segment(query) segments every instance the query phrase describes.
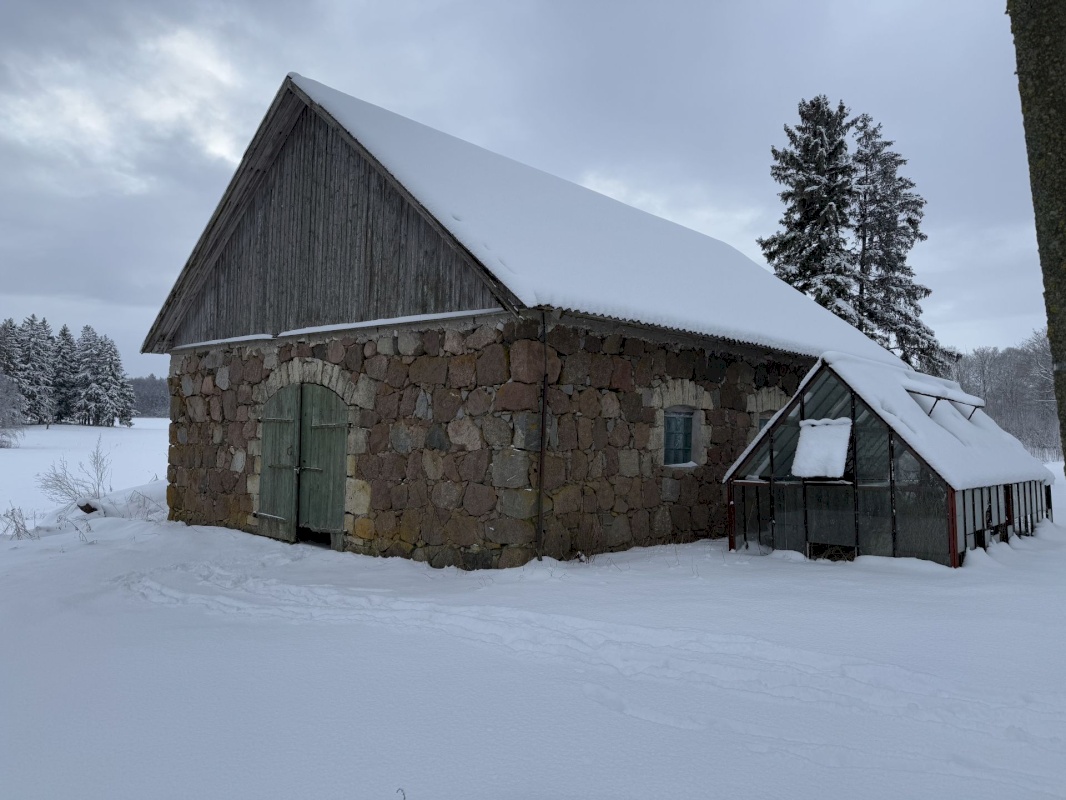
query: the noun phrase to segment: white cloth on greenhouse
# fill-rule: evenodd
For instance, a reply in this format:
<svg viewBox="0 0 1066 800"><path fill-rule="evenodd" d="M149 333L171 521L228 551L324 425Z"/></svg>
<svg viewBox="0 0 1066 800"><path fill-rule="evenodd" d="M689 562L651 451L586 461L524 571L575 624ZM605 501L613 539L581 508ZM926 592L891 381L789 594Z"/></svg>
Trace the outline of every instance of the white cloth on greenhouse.
<svg viewBox="0 0 1066 800"><path fill-rule="evenodd" d="M791 471L796 477L815 478L841 478L844 474L851 429L851 420L846 418L839 419L803 420L800 424L800 434Z"/></svg>

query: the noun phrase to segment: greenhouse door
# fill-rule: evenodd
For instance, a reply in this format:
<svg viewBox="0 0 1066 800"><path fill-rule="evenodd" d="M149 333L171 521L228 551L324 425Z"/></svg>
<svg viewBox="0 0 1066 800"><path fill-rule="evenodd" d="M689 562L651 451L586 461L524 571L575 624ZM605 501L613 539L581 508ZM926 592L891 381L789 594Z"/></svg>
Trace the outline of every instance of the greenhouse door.
<svg viewBox="0 0 1066 800"><path fill-rule="evenodd" d="M342 399L329 389L316 385L302 384L285 387L270 397L264 409L263 421L262 473L260 477L259 528L261 533L285 541L307 540L330 544L334 549L343 549L345 462L347 438L347 407Z"/></svg>

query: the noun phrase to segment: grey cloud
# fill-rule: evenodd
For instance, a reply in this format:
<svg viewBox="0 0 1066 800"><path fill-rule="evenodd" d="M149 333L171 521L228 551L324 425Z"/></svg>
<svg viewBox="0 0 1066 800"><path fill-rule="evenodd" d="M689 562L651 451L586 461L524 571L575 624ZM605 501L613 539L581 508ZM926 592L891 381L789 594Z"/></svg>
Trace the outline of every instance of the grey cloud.
<svg viewBox="0 0 1066 800"><path fill-rule="evenodd" d="M74 77L63 77L99 98L148 83L158 95L159 107L132 106L122 97L108 113L122 115L122 128L106 152L38 139L16 142L0 135L0 264L6 276L2 316L44 312L42 294L114 311L129 303L122 324L147 327L229 180L234 165L218 151L245 147L285 73L298 72L569 179L614 180L621 193L723 238L757 258L752 239L776 229L779 188L769 179L770 146L783 143L782 125L794 122L798 99L824 92L876 117L910 163L906 170L926 198L929 241L914 253L920 279L935 289L926 316L954 345L1008 344L1043 322L1009 23L999 4L952 0L932 4L903 0L858 4L845 0L767 0L758 3L616 2L309 2L150 3L116 0L87 4L73 0L6 6L0 32L0 94L37 100L52 61L72 65ZM215 81L194 55L158 62L176 72L160 76L143 43L168 32L191 31L232 71L232 82ZM141 338L130 331L119 343L129 363ZM55 117L77 127L69 109L57 108Z"/></svg>

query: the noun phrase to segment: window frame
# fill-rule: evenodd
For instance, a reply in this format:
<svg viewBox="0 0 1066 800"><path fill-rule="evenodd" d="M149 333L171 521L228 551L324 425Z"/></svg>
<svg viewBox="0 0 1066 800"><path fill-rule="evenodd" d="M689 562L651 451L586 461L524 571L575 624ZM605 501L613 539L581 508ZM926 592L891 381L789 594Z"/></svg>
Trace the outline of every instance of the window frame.
<svg viewBox="0 0 1066 800"><path fill-rule="evenodd" d="M663 424L663 467L686 467L695 465L694 454L697 448L696 437L696 410L693 406L677 405L664 409ZM681 448L671 446L670 442L671 434L671 421L683 421L682 431L674 431L675 436L679 434L687 440ZM672 461L667 456L672 453L679 453L688 457L684 460Z"/></svg>

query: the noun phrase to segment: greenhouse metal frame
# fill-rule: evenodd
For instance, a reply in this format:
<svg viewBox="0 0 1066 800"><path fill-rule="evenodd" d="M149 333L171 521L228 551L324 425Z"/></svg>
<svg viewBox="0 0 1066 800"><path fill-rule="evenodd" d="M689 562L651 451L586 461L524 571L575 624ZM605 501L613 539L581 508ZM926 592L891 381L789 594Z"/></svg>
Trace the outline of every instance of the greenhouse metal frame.
<svg viewBox="0 0 1066 800"><path fill-rule="evenodd" d="M1038 522L1050 515L1050 487L1035 479L956 489L908 444L888 420L863 400L829 364L824 361L814 369L789 403L776 415L726 475L731 549L790 549L812 558L851 558L862 555L922 558L953 567L960 566L968 549L987 546L992 539L1033 533ZM791 473L801 433L801 420L836 421L851 420L842 475L830 477L801 477ZM957 395L935 390L928 392L907 390L919 398L931 417L938 403L950 402L968 421L979 408L978 399L963 404Z"/></svg>

